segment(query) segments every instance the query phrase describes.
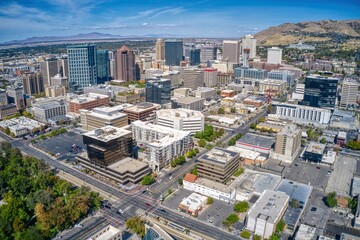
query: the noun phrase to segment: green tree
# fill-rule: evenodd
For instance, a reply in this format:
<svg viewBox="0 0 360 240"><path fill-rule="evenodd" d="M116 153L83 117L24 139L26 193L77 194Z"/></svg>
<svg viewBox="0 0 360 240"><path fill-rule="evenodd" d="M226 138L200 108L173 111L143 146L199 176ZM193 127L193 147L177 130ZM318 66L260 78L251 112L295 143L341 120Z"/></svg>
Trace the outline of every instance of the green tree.
<svg viewBox="0 0 360 240"><path fill-rule="evenodd" d="M294 198L292 198L289 203L290 207L295 208L300 208L301 206L298 200Z"/></svg>
<svg viewBox="0 0 360 240"><path fill-rule="evenodd" d="M145 222L138 216L134 216L136 217L129 218L126 222L126 227L132 231L133 232L139 235L140 238L143 238L145 234Z"/></svg>
<svg viewBox="0 0 360 240"><path fill-rule="evenodd" d="M9 127L6 127L4 131L5 134L10 135L10 131Z"/></svg>
<svg viewBox="0 0 360 240"><path fill-rule="evenodd" d="M277 223L276 228L276 233L277 235L281 234L284 230L286 225L285 221L282 219Z"/></svg>
<svg viewBox="0 0 360 240"><path fill-rule="evenodd" d="M254 130L255 128L256 130L256 125L257 124L254 123L250 124L250 128Z"/></svg>
<svg viewBox="0 0 360 240"><path fill-rule="evenodd" d="M241 202L238 202L235 204L233 210L239 213L247 212L246 211L248 210L249 206L248 202L244 201L239 201Z"/></svg>
<svg viewBox="0 0 360 240"><path fill-rule="evenodd" d="M231 222L229 223L233 224L239 221L239 216L238 218L237 214L230 214L226 219L226 221Z"/></svg>
<svg viewBox="0 0 360 240"><path fill-rule="evenodd" d="M353 150L360 150L360 142L351 140L350 139L347 145L348 147L349 148Z"/></svg>
<svg viewBox="0 0 360 240"><path fill-rule="evenodd" d="M241 167L239 169L234 172L233 176L237 177L244 173L245 169Z"/></svg>
<svg viewBox="0 0 360 240"><path fill-rule="evenodd" d="M148 176L144 176L144 178L142 180L142 185L150 185L155 182L155 179L150 175L146 175Z"/></svg>
<svg viewBox="0 0 360 240"><path fill-rule="evenodd" d="M336 206L337 205L336 192L332 192L328 194L325 199L325 202L327 206L332 208Z"/></svg>
<svg viewBox="0 0 360 240"><path fill-rule="evenodd" d="M170 167L174 167L173 168L177 166L175 159L174 161L171 161L170 165L172 166Z"/></svg>
<svg viewBox="0 0 360 240"><path fill-rule="evenodd" d="M280 239L276 234L272 234L269 239L270 240L280 240Z"/></svg>
<svg viewBox="0 0 360 240"><path fill-rule="evenodd" d="M231 107L230 111L231 113L235 113L236 112L236 108L235 107Z"/></svg>
<svg viewBox="0 0 360 240"><path fill-rule="evenodd" d="M228 142L228 146L234 146L236 143L236 139L235 138L231 138Z"/></svg>
<svg viewBox="0 0 360 240"><path fill-rule="evenodd" d="M246 239L250 239L251 235L251 233L249 231L245 230L243 230L240 234L241 237Z"/></svg>
<svg viewBox="0 0 360 240"><path fill-rule="evenodd" d="M198 174L197 164L196 166L195 164L194 169L192 169L191 173L195 175L199 175Z"/></svg>
<svg viewBox="0 0 360 240"><path fill-rule="evenodd" d="M253 238L253 240L261 240L262 239L261 236L257 235L254 235Z"/></svg>
<svg viewBox="0 0 360 240"><path fill-rule="evenodd" d="M222 107L221 106L218 110L218 114L223 114L221 115L225 114L225 109Z"/></svg>
<svg viewBox="0 0 360 240"><path fill-rule="evenodd" d="M178 184L181 185L183 185L183 179L181 178L178 179Z"/></svg>
<svg viewBox="0 0 360 240"><path fill-rule="evenodd" d="M326 144L327 141L325 137L323 137L320 141L320 143L325 144Z"/></svg>
<svg viewBox="0 0 360 240"><path fill-rule="evenodd" d="M204 148L206 145L206 141L204 139L200 139L198 142L199 147L200 147Z"/></svg>
<svg viewBox="0 0 360 240"><path fill-rule="evenodd" d="M214 200L212 197L208 197L207 200L207 204L209 205L213 204Z"/></svg>

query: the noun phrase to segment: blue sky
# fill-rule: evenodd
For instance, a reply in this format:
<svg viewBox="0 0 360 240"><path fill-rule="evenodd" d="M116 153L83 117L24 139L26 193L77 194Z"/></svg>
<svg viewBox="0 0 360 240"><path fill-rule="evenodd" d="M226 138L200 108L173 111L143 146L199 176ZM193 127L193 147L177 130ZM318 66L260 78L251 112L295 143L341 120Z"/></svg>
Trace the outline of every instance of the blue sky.
<svg viewBox="0 0 360 240"><path fill-rule="evenodd" d="M360 19L360 0L301 0L295 1L287 0L222 0L167 0L112 0L108 1L94 0L0 0L1 5L0 12L0 42L36 36L52 36L71 35L80 33L97 32L119 35L172 34L179 36L198 37L239 37L287 22L295 22L329 19L335 20L354 19Z"/></svg>

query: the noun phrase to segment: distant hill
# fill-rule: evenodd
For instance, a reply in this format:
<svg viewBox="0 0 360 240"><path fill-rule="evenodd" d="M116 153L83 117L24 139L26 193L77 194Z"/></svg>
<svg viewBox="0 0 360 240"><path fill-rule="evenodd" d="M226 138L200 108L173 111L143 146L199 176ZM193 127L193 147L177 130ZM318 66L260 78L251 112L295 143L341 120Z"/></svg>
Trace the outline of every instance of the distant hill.
<svg viewBox="0 0 360 240"><path fill-rule="evenodd" d="M352 40L356 39L356 42L360 42L360 20L344 20L342 21L326 20L314 21L295 23L286 23L275 27L271 27L256 34L255 35L259 44L266 45L285 45L298 42L300 39L303 42L334 42L343 44L345 43L354 44Z"/></svg>

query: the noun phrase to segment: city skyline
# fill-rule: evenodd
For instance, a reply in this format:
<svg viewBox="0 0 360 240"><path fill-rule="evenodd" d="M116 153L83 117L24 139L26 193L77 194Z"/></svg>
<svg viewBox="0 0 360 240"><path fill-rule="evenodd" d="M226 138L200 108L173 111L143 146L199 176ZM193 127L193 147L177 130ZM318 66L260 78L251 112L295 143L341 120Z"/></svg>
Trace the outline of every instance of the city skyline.
<svg viewBox="0 0 360 240"><path fill-rule="evenodd" d="M269 27L291 22L313 21L327 19L336 20L359 19L360 5L354 0L349 1L345 4L339 0L329 1L284 1L269 2L261 0L256 2L238 1L228 1L220 3L213 0L206 0L194 2L189 0L181 1L175 0L170 3L164 0L128 2L81 0L77 1L73 0L35 0L30 2L14 1L4 4L0 12L0 22L7 23L0 26L1 35L0 42L25 39L31 37L56 36L64 36L82 33L97 32L118 35L135 35L142 36L151 34L158 35L170 35L182 37L239 37L249 34L253 34Z"/></svg>

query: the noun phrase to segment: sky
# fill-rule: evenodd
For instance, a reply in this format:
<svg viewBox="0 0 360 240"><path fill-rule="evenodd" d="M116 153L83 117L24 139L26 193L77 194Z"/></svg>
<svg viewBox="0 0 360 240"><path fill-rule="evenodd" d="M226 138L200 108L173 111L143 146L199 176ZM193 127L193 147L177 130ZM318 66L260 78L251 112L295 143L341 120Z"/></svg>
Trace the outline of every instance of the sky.
<svg viewBox="0 0 360 240"><path fill-rule="evenodd" d="M105 1L99 0L0 0L0 42L24 39L30 37L57 36L67 36L81 33L98 32L124 36L131 35L145 36L150 34L159 35L170 35L182 37L206 37L233 38L255 33L266 28L289 22L295 23L304 21L360 19L360 0L300 0L296 1L286 0L198 0L111 0Z"/></svg>

